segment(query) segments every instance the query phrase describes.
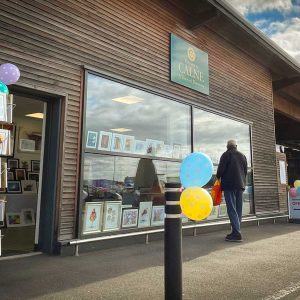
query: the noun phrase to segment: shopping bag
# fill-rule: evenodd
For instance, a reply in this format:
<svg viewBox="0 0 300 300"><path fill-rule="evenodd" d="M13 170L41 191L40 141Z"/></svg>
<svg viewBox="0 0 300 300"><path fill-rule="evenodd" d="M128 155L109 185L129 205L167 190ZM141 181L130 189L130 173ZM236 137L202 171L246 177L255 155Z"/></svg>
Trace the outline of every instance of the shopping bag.
<svg viewBox="0 0 300 300"><path fill-rule="evenodd" d="M222 192L220 182L217 178L211 190L211 195L213 202L213 206L217 206L221 204L222 198Z"/></svg>

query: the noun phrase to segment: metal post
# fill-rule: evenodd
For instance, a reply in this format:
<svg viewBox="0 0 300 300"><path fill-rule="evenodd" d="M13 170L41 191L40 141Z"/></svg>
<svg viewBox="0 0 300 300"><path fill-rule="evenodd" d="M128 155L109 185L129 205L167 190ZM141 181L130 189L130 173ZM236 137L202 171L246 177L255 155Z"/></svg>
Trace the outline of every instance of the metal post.
<svg viewBox="0 0 300 300"><path fill-rule="evenodd" d="M165 187L166 187L165 197L166 199L165 211L166 215L165 220L165 248L164 252L165 256L165 300L182 300L182 235L181 212L180 204L179 203L181 192L179 192L179 188L181 187L181 183L166 183Z"/></svg>

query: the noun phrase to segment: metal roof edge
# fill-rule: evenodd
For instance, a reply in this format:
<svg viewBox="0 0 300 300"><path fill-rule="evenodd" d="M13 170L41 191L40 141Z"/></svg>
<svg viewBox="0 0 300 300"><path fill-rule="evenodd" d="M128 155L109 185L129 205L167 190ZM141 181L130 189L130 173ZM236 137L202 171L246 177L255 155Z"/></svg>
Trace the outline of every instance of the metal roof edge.
<svg viewBox="0 0 300 300"><path fill-rule="evenodd" d="M253 25L244 18L233 6L226 2L222 0L207 0L210 4L214 6L222 13L240 27L250 34L259 41L262 45L275 54L297 72L300 74L300 64L292 57L285 51Z"/></svg>

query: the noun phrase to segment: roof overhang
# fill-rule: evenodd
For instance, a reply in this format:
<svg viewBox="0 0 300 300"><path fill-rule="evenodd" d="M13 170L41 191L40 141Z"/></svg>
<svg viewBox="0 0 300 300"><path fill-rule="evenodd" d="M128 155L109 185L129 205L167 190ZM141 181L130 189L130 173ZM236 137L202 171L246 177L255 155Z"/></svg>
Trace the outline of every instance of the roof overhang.
<svg viewBox="0 0 300 300"><path fill-rule="evenodd" d="M253 58L270 71L272 77L274 92L281 92L282 96L287 95L300 101L300 65L289 55L248 21L230 5L221 0L187 0L183 1L177 0L168 0L173 4L186 13L186 22L189 29L195 31L201 26L205 26L212 30Z"/></svg>

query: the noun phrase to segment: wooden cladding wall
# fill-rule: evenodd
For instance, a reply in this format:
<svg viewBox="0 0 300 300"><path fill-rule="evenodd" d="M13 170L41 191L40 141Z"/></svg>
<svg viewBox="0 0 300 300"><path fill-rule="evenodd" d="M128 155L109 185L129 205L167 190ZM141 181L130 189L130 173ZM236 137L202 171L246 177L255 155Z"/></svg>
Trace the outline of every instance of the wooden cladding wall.
<svg viewBox="0 0 300 300"><path fill-rule="evenodd" d="M171 95L175 98L221 111L227 114L253 122L253 156L256 211L269 211L278 210L278 200L272 95L271 76L267 70L205 26L194 31L188 30L184 14L167 1L157 0L39 0L1 0L0 5L0 22L1 32L0 63L11 62L18 65L22 75L19 84L29 84L37 88L44 87L64 92L68 95L68 102L63 140L65 153L62 165L62 196L59 200L59 225L58 232L60 240L73 238L76 226L75 198L78 181L77 171L80 121L82 65L88 65L94 68L135 82L154 91ZM204 95L169 81L169 33L173 33L209 53L210 88L210 96Z"/></svg>
<svg viewBox="0 0 300 300"><path fill-rule="evenodd" d="M277 152L276 154L277 166L278 185L279 197L279 208L280 212L282 212L286 213L288 211L288 207L287 196L288 198L287 191L287 187L288 183L286 180L286 183L284 184L281 183L280 176L280 169L279 162L282 161L285 163L285 169L286 179L287 181L288 180L287 173L287 163L286 154Z"/></svg>

